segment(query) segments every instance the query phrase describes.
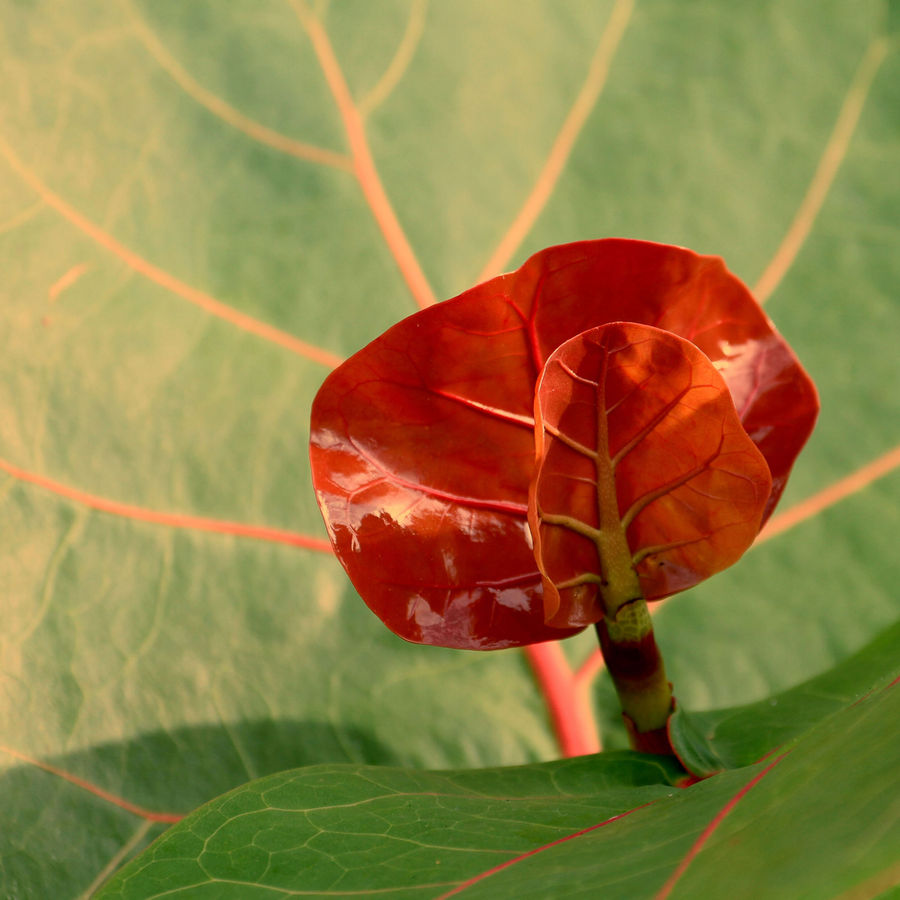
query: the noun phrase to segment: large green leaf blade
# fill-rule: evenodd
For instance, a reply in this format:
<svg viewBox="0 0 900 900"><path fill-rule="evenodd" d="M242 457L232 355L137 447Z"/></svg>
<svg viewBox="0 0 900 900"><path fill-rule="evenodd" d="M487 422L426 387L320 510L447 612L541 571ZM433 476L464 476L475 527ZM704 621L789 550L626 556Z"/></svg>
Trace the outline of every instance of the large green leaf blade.
<svg viewBox="0 0 900 900"><path fill-rule="evenodd" d="M771 754L812 727L824 717L862 700L889 680L896 665L897 649L900 644L900 621L886 630L862 650L829 671L786 691L749 705L699 712L679 708L669 722L670 735L677 755L689 770L698 776L707 776L726 769L746 766Z"/></svg>
<svg viewBox="0 0 900 900"><path fill-rule="evenodd" d="M373 891L411 891L412 896L434 897L456 886L461 878L567 836L574 831L627 812L634 803L650 802L673 793L667 781L678 776L678 769L670 764L621 752L602 758L584 757L537 766L447 773L325 766L285 773L243 787L199 810L120 874L102 896L152 896L157 891L189 891L233 878L282 890L311 890L323 896L336 890L363 897ZM264 846L269 841L274 850L257 868L241 863L231 869L224 852Z"/></svg>
<svg viewBox="0 0 900 900"><path fill-rule="evenodd" d="M337 891L360 897L386 891L392 896L442 897L457 891L467 897L587 897L726 896L781 898L834 895L897 868L900 821L900 754L892 725L900 711L900 693L894 680L837 709L761 761L733 769L688 788L672 788L679 771L663 760L622 752L520 768L443 773L323 766L283 773L246 785L198 810L122 871L101 897L129 898L168 896L240 896L232 882L283 892L301 891L325 897ZM885 644L896 639L895 628L827 682L837 692L860 692L860 677L884 661ZM756 731L771 729L772 714L756 706L744 711L745 752L753 746ZM787 703L780 711L782 734L795 719Z"/></svg>
<svg viewBox="0 0 900 900"><path fill-rule="evenodd" d="M387 635L349 588L334 559L302 548L143 521L91 508L84 495L169 514L206 517L323 538L306 462L308 410L326 367L186 299L198 291L284 334L344 357L415 307L353 173L268 144L209 97L265 128L347 159L346 133L310 43L288 2L158 4L0 0L0 332L0 459L49 483L0 474L0 571L4 608L0 663L3 797L0 894L72 898L103 878L163 826L90 791L101 788L152 813L180 814L248 779L315 761L455 768L526 763L559 755L545 701L519 654L470 655L407 646ZM720 255L752 285L769 263L807 190L861 61L883 28L881 3L795 0L769 5L662 0L544 5L337 1L316 4L352 94L360 103L379 82L415 15L423 21L405 72L364 123L386 192L439 298L471 286L527 199L580 92L613 10L628 18L570 156L508 267L548 243L612 235L657 239ZM898 55L892 44L861 101L861 113L821 212L767 309L819 384L824 413L781 507L814 494L897 446L899 361L886 347L897 334ZM733 569L662 610L656 627L680 701L690 709L756 701L831 667L897 618L897 473L754 550ZM593 649L587 636L566 649L576 663Z"/></svg>

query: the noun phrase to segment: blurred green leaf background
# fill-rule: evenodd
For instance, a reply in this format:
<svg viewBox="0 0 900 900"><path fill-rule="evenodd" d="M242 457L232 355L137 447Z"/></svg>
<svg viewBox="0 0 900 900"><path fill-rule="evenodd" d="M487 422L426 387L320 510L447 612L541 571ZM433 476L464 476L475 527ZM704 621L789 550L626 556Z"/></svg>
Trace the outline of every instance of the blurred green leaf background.
<svg viewBox="0 0 900 900"><path fill-rule="evenodd" d="M0 574L5 625L0 636L0 895L71 898L91 889L165 827L165 820L251 779L299 765L326 762L472 768L549 760L560 755L543 695L522 652L468 653L407 645L386 631L362 604L331 555L302 544L325 537L311 488L306 449L310 403L332 357L347 356L416 306L416 266L436 298L447 298L549 244L608 235L663 241L718 255L766 299L766 310L818 382L822 416L780 507L785 512L817 496L824 507L751 550L737 566L660 610L656 630L681 704L697 710L755 701L825 671L867 643L900 616L899 354L900 61L885 4L831 0L630 0L476 3L469 0L232 0L0 1ZM593 694L607 747L622 746L611 687L600 677ZM573 667L594 649L587 634L565 645ZM254 537L250 526L284 531ZM393 234L385 197L402 233Z"/></svg>

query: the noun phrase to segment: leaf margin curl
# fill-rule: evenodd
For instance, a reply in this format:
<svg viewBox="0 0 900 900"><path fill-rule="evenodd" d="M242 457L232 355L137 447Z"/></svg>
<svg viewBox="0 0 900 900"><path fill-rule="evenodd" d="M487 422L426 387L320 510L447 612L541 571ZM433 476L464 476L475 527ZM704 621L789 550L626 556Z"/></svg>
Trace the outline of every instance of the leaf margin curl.
<svg viewBox="0 0 900 900"><path fill-rule="evenodd" d="M535 473L529 491L529 526L544 589L545 621L557 627L583 627L615 614L624 604L636 599L658 600L687 589L736 562L758 535L772 488L772 476L764 456L743 427L729 387L710 359L691 341L653 326L630 322L611 322L583 332L560 345L548 358L535 390Z"/></svg>

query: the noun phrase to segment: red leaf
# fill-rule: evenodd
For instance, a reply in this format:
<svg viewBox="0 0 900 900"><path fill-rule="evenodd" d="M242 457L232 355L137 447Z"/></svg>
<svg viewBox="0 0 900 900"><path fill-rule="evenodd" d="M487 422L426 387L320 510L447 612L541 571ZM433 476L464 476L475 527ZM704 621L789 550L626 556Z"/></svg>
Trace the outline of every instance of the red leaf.
<svg viewBox="0 0 900 900"><path fill-rule="evenodd" d="M634 598L657 599L685 589L734 563L753 542L772 486L767 462L742 427L726 384L708 358L689 341L653 327L631 323L613 323L587 331L567 341L551 355L538 382L536 405L537 474L530 497L529 516L537 560L544 576L545 620L562 628L589 625Z"/></svg>
<svg viewBox="0 0 900 900"><path fill-rule="evenodd" d="M613 321L637 321L669 330L693 341L713 361L730 387L745 427L765 455L775 480L768 514L813 424L818 406L813 385L745 287L714 257L704 257L677 247L614 239L557 246L537 253L516 272L483 283L456 298L413 314L364 348L329 376L313 404L311 450L314 485L334 548L361 596L395 633L411 641L488 650L531 643L570 634L544 625L541 578L533 557L526 523L528 488L534 468L533 404L535 383L547 357L565 341L583 331Z"/></svg>

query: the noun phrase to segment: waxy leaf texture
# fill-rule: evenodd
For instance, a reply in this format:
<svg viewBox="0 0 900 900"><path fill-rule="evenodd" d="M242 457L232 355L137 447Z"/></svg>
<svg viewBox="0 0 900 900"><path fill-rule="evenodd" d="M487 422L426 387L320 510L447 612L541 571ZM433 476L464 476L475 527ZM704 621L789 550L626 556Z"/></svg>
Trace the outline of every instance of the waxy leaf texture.
<svg viewBox="0 0 900 900"><path fill-rule="evenodd" d="M411 641L477 649L496 649L566 636L544 623L541 579L527 532L528 491L534 472L534 389L550 355L564 342L595 326L618 321L636 322L674 333L695 344L723 376L744 429L760 450L773 476L765 514L770 514L816 418L819 403L811 381L747 289L717 258L650 242L608 239L551 247L532 256L519 270L478 285L452 300L413 314L360 351L327 378L312 406L311 461L316 492L335 551L365 601L395 633Z"/></svg>
<svg viewBox="0 0 900 900"><path fill-rule="evenodd" d="M755 540L773 482L766 461L741 425L726 383L708 358L691 342L650 326L616 322L587 331L562 344L546 363L537 384L537 471L528 506L537 562L544 576L545 620L556 626L586 626L615 613L619 605L605 600L607 593L619 594L619 601L658 599L688 588L734 563Z"/></svg>

